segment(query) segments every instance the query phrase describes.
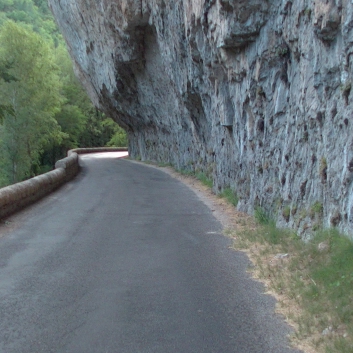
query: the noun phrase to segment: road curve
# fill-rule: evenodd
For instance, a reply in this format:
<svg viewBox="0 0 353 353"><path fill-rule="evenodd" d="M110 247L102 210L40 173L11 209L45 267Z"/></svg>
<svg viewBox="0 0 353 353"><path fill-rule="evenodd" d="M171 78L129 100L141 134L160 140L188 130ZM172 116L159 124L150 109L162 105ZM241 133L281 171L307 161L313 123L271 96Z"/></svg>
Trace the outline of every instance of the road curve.
<svg viewBox="0 0 353 353"><path fill-rule="evenodd" d="M256 353L293 353L298 351L287 348L287 327L274 313L274 300L262 293L262 286L248 277L246 270L248 263L245 255L229 249L230 241L221 234L221 227L210 211L188 187L158 169L118 158L115 153L81 155L82 172L78 177L47 198L10 219L0 230L0 353Z"/></svg>

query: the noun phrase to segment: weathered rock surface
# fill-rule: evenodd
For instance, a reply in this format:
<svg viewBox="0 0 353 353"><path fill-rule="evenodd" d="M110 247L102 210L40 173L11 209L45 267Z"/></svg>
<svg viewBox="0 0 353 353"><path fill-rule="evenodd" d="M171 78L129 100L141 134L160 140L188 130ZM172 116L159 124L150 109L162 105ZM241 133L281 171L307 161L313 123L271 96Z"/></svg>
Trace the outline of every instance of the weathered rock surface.
<svg viewBox="0 0 353 353"><path fill-rule="evenodd" d="M171 163L180 169L199 170L213 178L215 191L228 187L232 187L240 198L238 209L252 213L255 206L261 206L275 217L279 225L296 227L303 236L321 225L338 227L349 234L353 234L353 106L352 102L353 4L348 0L246 0L140 0L101 0L49 0L50 5L67 41L78 74L95 104L112 117L129 132L130 140L130 153L134 157Z"/></svg>

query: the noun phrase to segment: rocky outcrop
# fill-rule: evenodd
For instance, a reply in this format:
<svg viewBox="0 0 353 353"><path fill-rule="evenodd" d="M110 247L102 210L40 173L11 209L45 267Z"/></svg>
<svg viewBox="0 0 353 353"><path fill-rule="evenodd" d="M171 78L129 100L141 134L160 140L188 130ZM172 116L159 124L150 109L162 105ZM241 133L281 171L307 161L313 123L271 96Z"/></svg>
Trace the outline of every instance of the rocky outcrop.
<svg viewBox="0 0 353 353"><path fill-rule="evenodd" d="M304 236L320 226L336 226L348 234L353 234L353 106L352 102L353 4L347 0L299 0L295 1L275 0L184 0L180 1L162 0L101 0L49 0L50 6L67 41L77 73L95 104L112 117L129 132L130 154L134 157L171 163L179 169L200 170L213 179L216 192L230 186L239 196L238 209L251 213L259 205L276 218L278 225L294 227Z"/></svg>

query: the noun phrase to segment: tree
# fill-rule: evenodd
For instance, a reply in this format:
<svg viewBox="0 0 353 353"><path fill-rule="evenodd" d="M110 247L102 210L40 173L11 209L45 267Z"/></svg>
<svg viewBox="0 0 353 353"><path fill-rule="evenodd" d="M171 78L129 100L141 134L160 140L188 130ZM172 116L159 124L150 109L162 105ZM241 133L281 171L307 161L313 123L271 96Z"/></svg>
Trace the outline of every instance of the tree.
<svg viewBox="0 0 353 353"><path fill-rule="evenodd" d="M7 22L9 19L22 26L27 29L32 30L39 34L48 41L52 41L54 44L65 43L56 25L47 3L47 0L0 0L0 26Z"/></svg>
<svg viewBox="0 0 353 353"><path fill-rule="evenodd" d="M71 62L63 39L56 26L46 0L0 0L0 126L0 164L0 187L7 183L14 182L51 169L57 160L64 157L68 149L79 147L96 147L108 145L125 145L126 134L120 127L94 107L74 74Z"/></svg>
<svg viewBox="0 0 353 353"><path fill-rule="evenodd" d="M93 106L86 93L74 74L72 67L72 63L68 55L66 48L59 46L56 50L56 59L61 72L62 86L62 94L65 98L65 103L61 112L56 115L56 118L61 127L63 132L68 133L68 141L64 142L66 148L73 148L78 146L83 147L96 147L110 145L124 142L118 142L119 137L123 141L127 134L117 124L100 112ZM115 142L110 139L119 131L120 135L115 137Z"/></svg>
<svg viewBox="0 0 353 353"><path fill-rule="evenodd" d="M11 63L6 62L8 63L0 63L0 80L2 80L8 83L12 81L17 81L15 77L9 74L8 71L11 67ZM2 123L4 119L6 113L13 116L14 114L14 110L12 105L10 104L0 104L0 123Z"/></svg>
<svg viewBox="0 0 353 353"><path fill-rule="evenodd" d="M127 147L128 143L127 136L126 132L116 123L110 118L108 118L104 121L104 125L110 127L114 133L111 138L106 145L110 147Z"/></svg>
<svg viewBox="0 0 353 353"><path fill-rule="evenodd" d="M1 148L3 164L9 181L13 183L32 176L36 173L39 163L40 155L46 145L53 141L61 141L63 136L59 126L54 118L55 114L59 111L61 106L60 83L58 75L58 68L54 63L53 56L49 47L41 37L32 31L23 28L9 21L2 28L0 34L0 61L13 63L7 73L17 79L9 82L2 80L0 86L1 105L11 105L13 109L13 116L5 111L3 127L1 131Z"/></svg>

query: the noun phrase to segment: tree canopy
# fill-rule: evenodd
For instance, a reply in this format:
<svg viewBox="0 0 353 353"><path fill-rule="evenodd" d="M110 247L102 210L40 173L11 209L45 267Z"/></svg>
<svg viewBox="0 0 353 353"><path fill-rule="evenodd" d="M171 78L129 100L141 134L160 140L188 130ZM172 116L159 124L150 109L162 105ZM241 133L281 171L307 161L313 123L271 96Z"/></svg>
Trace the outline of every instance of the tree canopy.
<svg viewBox="0 0 353 353"><path fill-rule="evenodd" d="M123 129L96 109L92 104L73 73L72 64L62 38L49 11L46 0L2 0L0 4L0 187L15 182L20 181L52 168L56 160L65 156L68 149L80 147L127 145L126 135Z"/></svg>

